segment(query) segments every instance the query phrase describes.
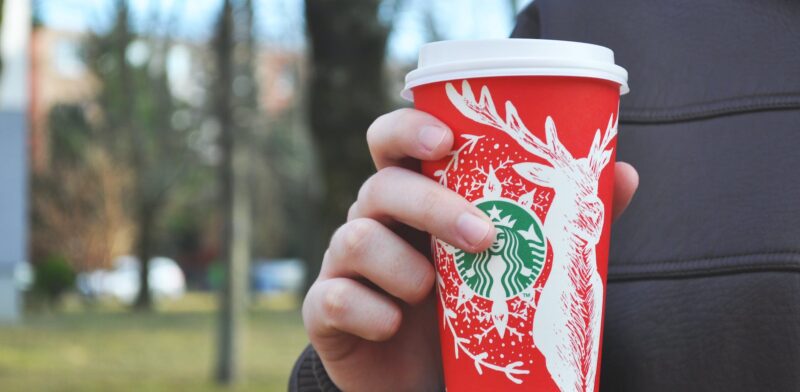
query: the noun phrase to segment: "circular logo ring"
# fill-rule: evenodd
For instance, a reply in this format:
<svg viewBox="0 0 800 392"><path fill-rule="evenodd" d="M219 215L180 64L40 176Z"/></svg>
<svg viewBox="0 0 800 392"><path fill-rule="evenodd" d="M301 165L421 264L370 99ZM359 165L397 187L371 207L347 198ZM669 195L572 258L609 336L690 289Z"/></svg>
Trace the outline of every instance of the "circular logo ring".
<svg viewBox="0 0 800 392"><path fill-rule="evenodd" d="M459 276L476 295L493 300L504 300L512 298L532 285L541 273L546 259L546 240L542 230L542 224L536 215L526 208L508 199L486 199L478 202L476 206L489 216L497 229L497 239L486 251L475 254L457 250L455 254L455 263Z"/></svg>

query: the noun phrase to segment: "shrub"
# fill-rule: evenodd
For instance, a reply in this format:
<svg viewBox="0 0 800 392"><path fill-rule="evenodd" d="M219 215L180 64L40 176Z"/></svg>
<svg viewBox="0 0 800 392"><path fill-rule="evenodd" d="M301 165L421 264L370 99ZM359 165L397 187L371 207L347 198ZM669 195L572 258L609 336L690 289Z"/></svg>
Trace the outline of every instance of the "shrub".
<svg viewBox="0 0 800 392"><path fill-rule="evenodd" d="M36 264L34 268L34 290L43 295L51 302L58 302L63 294L73 286L75 282L75 273L72 267L67 260L63 256L53 255Z"/></svg>

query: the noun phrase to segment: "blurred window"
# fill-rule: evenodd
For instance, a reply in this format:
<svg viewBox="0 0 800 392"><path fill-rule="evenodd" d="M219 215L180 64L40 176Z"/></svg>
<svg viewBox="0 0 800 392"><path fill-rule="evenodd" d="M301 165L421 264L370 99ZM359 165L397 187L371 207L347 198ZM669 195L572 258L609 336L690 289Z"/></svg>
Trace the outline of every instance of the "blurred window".
<svg viewBox="0 0 800 392"><path fill-rule="evenodd" d="M65 39L59 39L54 48L54 64L59 75L65 78L78 78L82 76L86 70L85 65L81 59L79 46L77 42Z"/></svg>
<svg viewBox="0 0 800 392"><path fill-rule="evenodd" d="M294 71L291 66L284 66L281 71L277 79L274 87L278 98L283 99L290 99L295 91L295 85L296 83L295 78Z"/></svg>

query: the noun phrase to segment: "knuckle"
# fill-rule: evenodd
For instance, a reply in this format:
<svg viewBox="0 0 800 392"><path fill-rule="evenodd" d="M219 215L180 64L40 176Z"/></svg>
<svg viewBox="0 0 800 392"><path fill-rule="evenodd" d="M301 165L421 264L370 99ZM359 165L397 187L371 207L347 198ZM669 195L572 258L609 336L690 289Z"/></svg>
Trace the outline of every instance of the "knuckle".
<svg viewBox="0 0 800 392"><path fill-rule="evenodd" d="M331 249L333 241L333 238L328 248L324 252L320 269L317 280L318 281L328 276L328 274L332 266L332 253ZM310 286L309 291L312 290Z"/></svg>
<svg viewBox="0 0 800 392"><path fill-rule="evenodd" d="M371 206L375 203L375 198L385 193L391 181L396 180L397 176L404 171L404 169L393 167L386 167L369 177L362 185L358 193L357 200L358 202L362 202L364 206Z"/></svg>
<svg viewBox="0 0 800 392"><path fill-rule="evenodd" d="M351 221L342 226L335 235L333 243L334 252L341 257L354 258L363 254L368 243L370 234L374 229L374 221L367 218L359 218Z"/></svg>
<svg viewBox="0 0 800 392"><path fill-rule="evenodd" d="M408 170L400 167L391 166L393 167L387 167L381 170L380 172L376 173L377 179L381 182L383 182L391 180L395 180L397 176L401 176L409 172Z"/></svg>
<svg viewBox="0 0 800 392"><path fill-rule="evenodd" d="M318 281L310 286L308 292L303 301L301 312L305 329L310 332L315 331L314 327L319 319L314 309L318 309L321 304L322 298L321 291L322 291L320 282Z"/></svg>
<svg viewBox="0 0 800 392"><path fill-rule="evenodd" d="M378 180L378 175L383 171L378 171L378 172L370 176L362 185L358 192L357 198L357 202L363 205L368 206L374 192L375 184Z"/></svg>
<svg viewBox="0 0 800 392"><path fill-rule="evenodd" d="M375 173L373 183L375 186L375 191L384 192L392 187L392 185L398 183L407 177L409 170L400 167L390 166L383 169Z"/></svg>
<svg viewBox="0 0 800 392"><path fill-rule="evenodd" d="M367 130L366 135L367 142L371 150L379 144L383 134L392 127L394 123L400 123L405 116L405 111L409 110L411 109L403 108L378 116L370 125Z"/></svg>
<svg viewBox="0 0 800 392"><path fill-rule="evenodd" d="M321 305L325 321L328 327L332 329L336 327L345 316L348 311L349 305L349 298L348 294L349 288L344 282L330 283L322 296L322 301Z"/></svg>
<svg viewBox="0 0 800 392"><path fill-rule="evenodd" d="M357 209L357 202L353 202L349 208L347 214L347 219L348 221L354 219L358 210Z"/></svg>
<svg viewBox="0 0 800 392"><path fill-rule="evenodd" d="M313 312L312 308L313 306L314 299L317 298L316 293L316 283L310 286L308 292L303 301L301 309L301 313L306 330L311 331L310 325L311 319L310 317Z"/></svg>
<svg viewBox="0 0 800 392"><path fill-rule="evenodd" d="M380 131L386 125L384 125L387 121L386 117L389 114L383 114L375 119L370 125L367 130L366 135L366 139L369 149L372 151L376 144L377 144Z"/></svg>
<svg viewBox="0 0 800 392"><path fill-rule="evenodd" d="M395 110L396 122L408 125L415 126L419 124L420 115L424 113L418 110L409 108L402 108Z"/></svg>

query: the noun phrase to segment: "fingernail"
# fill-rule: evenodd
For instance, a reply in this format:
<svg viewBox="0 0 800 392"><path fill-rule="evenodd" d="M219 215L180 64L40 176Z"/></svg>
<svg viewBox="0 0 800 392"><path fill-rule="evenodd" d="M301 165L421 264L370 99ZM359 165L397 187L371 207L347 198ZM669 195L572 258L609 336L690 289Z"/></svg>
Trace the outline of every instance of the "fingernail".
<svg viewBox="0 0 800 392"><path fill-rule="evenodd" d="M418 139L420 143L428 152L433 151L441 144L444 139L446 135L446 130L439 126L433 125L426 125L421 128L418 134Z"/></svg>
<svg viewBox="0 0 800 392"><path fill-rule="evenodd" d="M492 233L494 229L492 225L484 220L476 216L469 213L462 213L457 220L456 225L457 230L464 240L471 246L476 246L481 243L484 239Z"/></svg>

